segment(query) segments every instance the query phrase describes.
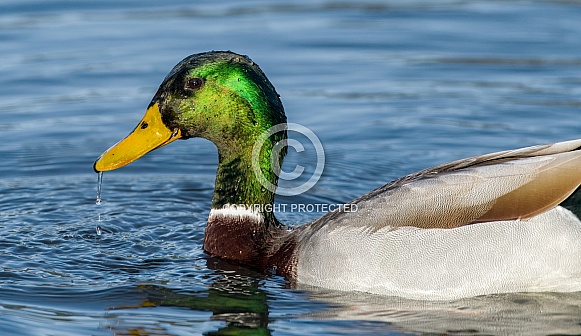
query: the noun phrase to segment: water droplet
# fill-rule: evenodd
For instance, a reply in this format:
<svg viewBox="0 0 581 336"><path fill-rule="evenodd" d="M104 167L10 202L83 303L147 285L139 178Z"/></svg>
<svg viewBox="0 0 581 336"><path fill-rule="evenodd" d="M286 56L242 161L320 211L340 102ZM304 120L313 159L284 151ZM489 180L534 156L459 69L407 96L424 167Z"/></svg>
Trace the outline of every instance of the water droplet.
<svg viewBox="0 0 581 336"><path fill-rule="evenodd" d="M102 182L103 172L99 172L98 175L97 195L96 200L96 205L101 204L102 200L101 195L102 186Z"/></svg>

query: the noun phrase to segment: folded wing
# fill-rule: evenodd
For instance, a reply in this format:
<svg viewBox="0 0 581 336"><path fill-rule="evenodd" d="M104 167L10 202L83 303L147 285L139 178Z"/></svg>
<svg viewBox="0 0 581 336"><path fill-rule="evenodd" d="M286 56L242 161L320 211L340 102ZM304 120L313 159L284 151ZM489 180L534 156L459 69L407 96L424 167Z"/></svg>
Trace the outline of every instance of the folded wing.
<svg viewBox="0 0 581 336"><path fill-rule="evenodd" d="M581 183L581 139L548 145L536 146L484 155L457 161L424 170L404 177L377 189L351 202L356 205L357 211L349 212L339 210L325 215L309 224L306 231L315 231L323 225L328 229L339 228L343 226L360 227L365 230L375 231L386 227L395 228L406 226L425 228L453 228L474 223L495 221L527 219L545 212L558 205L574 192Z"/></svg>

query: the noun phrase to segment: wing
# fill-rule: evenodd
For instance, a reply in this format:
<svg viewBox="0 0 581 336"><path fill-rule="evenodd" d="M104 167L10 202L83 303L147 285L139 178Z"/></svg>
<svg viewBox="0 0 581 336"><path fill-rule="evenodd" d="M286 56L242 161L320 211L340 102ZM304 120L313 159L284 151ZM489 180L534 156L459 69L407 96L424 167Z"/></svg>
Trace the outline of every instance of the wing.
<svg viewBox="0 0 581 336"><path fill-rule="evenodd" d="M349 203L348 207L327 214L308 224L307 231L316 231L324 225L331 229L344 226L359 227L374 231L387 227L396 228L404 226L411 226L423 228L453 228L473 223L506 220L527 219L542 213L558 205L574 192L581 183L581 139L547 145L537 146L489 154L452 162L415 173L394 181L371 192Z"/></svg>

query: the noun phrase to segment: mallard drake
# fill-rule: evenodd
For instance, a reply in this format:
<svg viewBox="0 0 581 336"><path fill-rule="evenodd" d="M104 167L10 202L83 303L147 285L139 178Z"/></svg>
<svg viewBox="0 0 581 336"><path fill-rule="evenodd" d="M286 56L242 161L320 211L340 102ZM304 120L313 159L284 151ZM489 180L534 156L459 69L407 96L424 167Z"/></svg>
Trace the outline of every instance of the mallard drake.
<svg viewBox="0 0 581 336"><path fill-rule="evenodd" d="M149 152L179 139L203 137L217 145L219 159L211 208L202 245L207 254L267 273L280 275L295 283L348 291L358 291L420 299L451 299L492 293L581 290L581 223L574 213L559 205L581 185L581 139L483 155L436 166L398 179L348 203L357 206L357 212L339 208L295 229L282 225L273 214L274 192L263 186L263 179L276 186L280 167L272 164L274 158L282 162L285 150L274 150L279 142L287 138L284 131L268 137L254 158L263 174L262 180L251 170L254 144L271 127L287 122L283 106L275 89L260 68L246 56L223 51L194 54L179 62L164 79L149 105L144 117L128 136L103 153L94 164L94 171L103 172L123 167Z"/></svg>

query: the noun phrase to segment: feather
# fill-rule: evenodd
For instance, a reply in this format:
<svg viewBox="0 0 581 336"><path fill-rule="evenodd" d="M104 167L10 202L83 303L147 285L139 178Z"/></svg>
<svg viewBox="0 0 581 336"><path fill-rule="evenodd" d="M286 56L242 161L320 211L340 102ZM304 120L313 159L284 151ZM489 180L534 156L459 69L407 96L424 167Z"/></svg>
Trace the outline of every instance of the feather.
<svg viewBox="0 0 581 336"><path fill-rule="evenodd" d="M548 145L536 146L484 155L457 161L424 170L404 177L377 189L351 202L357 206L357 211L349 212L340 210L329 213L310 223L304 229L304 234L317 230L326 225L331 229L343 226L364 227L368 230L375 231L386 227L397 228L405 226L412 226L422 228L453 228L469 224L494 221L527 219L545 212L558 205L574 192L581 183L581 139Z"/></svg>

